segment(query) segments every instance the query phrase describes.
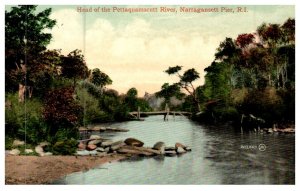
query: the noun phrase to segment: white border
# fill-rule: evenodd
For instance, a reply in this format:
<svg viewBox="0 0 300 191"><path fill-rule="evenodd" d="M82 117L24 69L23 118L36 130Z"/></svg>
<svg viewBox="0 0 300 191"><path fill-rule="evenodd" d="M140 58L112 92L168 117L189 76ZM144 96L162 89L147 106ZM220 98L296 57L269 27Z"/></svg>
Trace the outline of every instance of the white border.
<svg viewBox="0 0 300 191"><path fill-rule="evenodd" d="M3 93L0 94L1 112L0 118L1 124L1 136L0 147L2 171L0 175L1 190L11 190L34 191L43 189L52 190L68 190L72 191L79 190L120 190L118 189L134 191L135 190L190 190L217 190L228 191L239 190L248 191L253 190L258 191L262 190L267 191L300 190L299 186L289 185L244 185L240 186L232 185L189 185L185 186L179 185L163 186L139 186L135 185L129 186L114 186L102 185L92 186L88 185L80 186L76 185L60 186L53 185L53 186L42 185L38 186L10 186L4 185L4 167L5 169L4 160L4 109L4 77L5 79L4 70L4 15L5 5L27 4L50 5L94 5L98 4L107 5L132 5L130 4L139 5L182 5L180 4L189 5L187 4L194 5L198 4L207 5L296 5L296 46L298 46L299 32L298 28L299 24L298 17L299 12L297 2L296 0L251 0L246 1L236 0L208 0L204 1L194 0L159 0L145 0L141 1L135 0L133 1L125 0L61 0L57 1L49 0L3 0L0 5L0 10L1 20L0 18L1 34L0 38L1 40L0 52L2 53L1 61L0 78L1 79L0 88ZM297 74L299 74L299 67L296 65L296 119L299 119L298 109L298 95L297 91L299 88L299 78ZM296 160L296 185L300 183L300 179L297 172L300 172L298 160ZM296 159L299 159L299 145L296 149ZM299 48L296 48L296 64L298 60ZM299 133L296 129L296 139ZM298 125L296 120L296 128ZM296 143L298 142L297 138Z"/></svg>

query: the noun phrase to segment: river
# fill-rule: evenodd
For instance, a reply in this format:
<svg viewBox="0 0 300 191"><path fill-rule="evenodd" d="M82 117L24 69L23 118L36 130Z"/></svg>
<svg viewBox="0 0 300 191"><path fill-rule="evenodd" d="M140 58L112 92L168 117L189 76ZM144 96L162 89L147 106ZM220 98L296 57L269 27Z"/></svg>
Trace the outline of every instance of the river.
<svg viewBox="0 0 300 191"><path fill-rule="evenodd" d="M85 172L74 173L54 182L54 184L95 184L99 185L106 184L184 184L194 184L198 185L205 184L295 184L295 134L278 134L242 133L234 131L232 127L228 126L218 126L200 125L182 116L171 117L168 121L163 121L163 116L151 116L142 121L135 121L116 123L111 126L116 127L128 128L130 132L110 133L101 133L101 136L117 140L125 139L129 137L133 137L142 140L146 146L152 146L158 141L163 141L168 146L173 146L177 142L189 145L193 151L179 156L172 157L140 158L130 159L119 162L108 163L97 168L89 170Z"/></svg>

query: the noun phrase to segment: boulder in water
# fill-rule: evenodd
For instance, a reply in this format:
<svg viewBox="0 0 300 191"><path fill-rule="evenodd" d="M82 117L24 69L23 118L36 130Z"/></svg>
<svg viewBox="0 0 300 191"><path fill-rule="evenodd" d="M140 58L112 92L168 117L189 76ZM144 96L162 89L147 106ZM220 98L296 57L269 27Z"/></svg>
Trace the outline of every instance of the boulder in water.
<svg viewBox="0 0 300 191"><path fill-rule="evenodd" d="M180 147L179 146L176 150L178 154L181 154L187 152L183 149L185 148Z"/></svg>
<svg viewBox="0 0 300 191"><path fill-rule="evenodd" d="M153 147L153 149L160 151L161 154L164 154L165 150L165 143L163 142L157 142Z"/></svg>
<svg viewBox="0 0 300 191"><path fill-rule="evenodd" d="M169 146L170 147L165 147L165 151L175 151L176 150L175 147Z"/></svg>
<svg viewBox="0 0 300 191"><path fill-rule="evenodd" d="M180 147L184 149L187 147L181 143L176 142L178 143L175 144L175 148L176 150Z"/></svg>
<svg viewBox="0 0 300 191"><path fill-rule="evenodd" d="M111 149L112 151L116 151L117 150L123 146L127 144L124 143L124 141L117 141L113 143L112 142Z"/></svg>
<svg viewBox="0 0 300 191"><path fill-rule="evenodd" d="M143 142L137 139L133 138L128 138L124 141L127 145L132 146L141 147L145 144Z"/></svg>
<svg viewBox="0 0 300 191"><path fill-rule="evenodd" d="M176 154L177 154L175 150L168 150L170 151L165 151L165 155L168 156L176 156Z"/></svg>
<svg viewBox="0 0 300 191"><path fill-rule="evenodd" d="M109 140L107 141L105 141L101 143L101 146L104 147L110 147L114 142Z"/></svg>
<svg viewBox="0 0 300 191"><path fill-rule="evenodd" d="M192 149L191 148L187 146L185 149L187 151L191 151Z"/></svg>

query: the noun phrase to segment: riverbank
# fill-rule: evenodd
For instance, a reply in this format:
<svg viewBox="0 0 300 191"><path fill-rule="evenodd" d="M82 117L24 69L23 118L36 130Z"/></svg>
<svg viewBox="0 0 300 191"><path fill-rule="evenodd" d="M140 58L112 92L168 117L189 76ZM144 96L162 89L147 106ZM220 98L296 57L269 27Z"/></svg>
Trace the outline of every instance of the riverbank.
<svg viewBox="0 0 300 191"><path fill-rule="evenodd" d="M91 156L46 156L42 157L36 156L13 156L9 155L5 156L5 184L47 184L66 175L76 172L85 171L105 163L121 160L126 158L126 155L115 154L111 154L103 157L95 156L97 157Z"/></svg>

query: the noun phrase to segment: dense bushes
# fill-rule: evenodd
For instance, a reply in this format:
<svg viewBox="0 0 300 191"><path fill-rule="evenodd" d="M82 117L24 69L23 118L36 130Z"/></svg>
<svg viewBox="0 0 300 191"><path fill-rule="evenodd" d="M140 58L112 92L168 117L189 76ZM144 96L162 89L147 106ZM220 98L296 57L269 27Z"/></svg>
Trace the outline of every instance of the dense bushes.
<svg viewBox="0 0 300 191"><path fill-rule="evenodd" d="M50 127L49 135L55 137L59 130L65 129L66 134L67 138L77 137L78 131L76 128L82 120L83 114L83 108L75 100L73 96L74 90L72 87L64 87L66 88L56 89L48 92L47 97L45 101L45 106L43 112L43 116L46 122Z"/></svg>
<svg viewBox="0 0 300 191"><path fill-rule="evenodd" d="M37 143L43 140L47 137L49 128L43 119L42 114L43 107L41 102L37 99L28 99L24 104L18 102L18 96L15 92L15 94L7 94L6 97L5 120L5 132L8 137L22 139L20 140L25 140L29 143Z"/></svg>

